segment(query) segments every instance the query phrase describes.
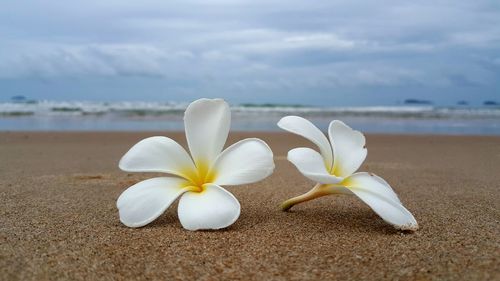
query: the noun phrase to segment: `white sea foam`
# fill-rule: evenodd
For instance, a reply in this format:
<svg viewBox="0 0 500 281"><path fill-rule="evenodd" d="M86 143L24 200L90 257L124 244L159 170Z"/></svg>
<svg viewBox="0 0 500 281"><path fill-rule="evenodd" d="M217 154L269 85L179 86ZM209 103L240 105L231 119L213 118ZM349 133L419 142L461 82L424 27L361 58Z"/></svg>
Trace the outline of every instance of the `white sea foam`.
<svg viewBox="0 0 500 281"><path fill-rule="evenodd" d="M321 117L335 117L346 116L400 118L450 118L477 119L486 118L500 119L500 107L440 107L427 105L423 106L371 106L349 107L326 107L292 106L267 104L269 105L237 105L231 106L234 116L278 116L292 114ZM41 101L33 102L16 103L12 102L0 103L0 116L10 116L10 117L31 115L36 116L89 116L118 115L124 117L175 115L182 115L188 103L160 102L139 102L133 101L109 102L65 101Z"/></svg>

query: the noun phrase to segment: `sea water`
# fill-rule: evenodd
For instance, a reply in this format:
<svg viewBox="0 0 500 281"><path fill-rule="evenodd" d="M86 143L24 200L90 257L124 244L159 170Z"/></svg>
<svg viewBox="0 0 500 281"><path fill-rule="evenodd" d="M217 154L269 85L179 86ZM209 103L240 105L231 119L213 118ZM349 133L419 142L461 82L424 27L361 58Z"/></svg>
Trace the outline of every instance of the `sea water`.
<svg viewBox="0 0 500 281"><path fill-rule="evenodd" d="M399 105L395 106L333 107L289 106L268 104L258 105L232 105L232 129L238 131L280 131L276 124L281 117L289 115L302 116L310 120L324 131L331 120L338 119L363 132L376 133L419 134L492 135L500 135L500 107L489 106L477 107L462 106L450 107L443 107L426 105L418 106ZM25 103L0 103L0 131L179 131L184 129L183 116L187 103L159 102L65 102L41 101Z"/></svg>

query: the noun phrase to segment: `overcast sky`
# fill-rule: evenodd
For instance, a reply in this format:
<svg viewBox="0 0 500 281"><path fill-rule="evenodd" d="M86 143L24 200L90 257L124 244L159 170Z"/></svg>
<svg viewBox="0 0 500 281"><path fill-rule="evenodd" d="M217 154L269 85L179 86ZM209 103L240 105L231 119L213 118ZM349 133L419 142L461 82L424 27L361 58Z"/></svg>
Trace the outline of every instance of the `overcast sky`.
<svg viewBox="0 0 500 281"><path fill-rule="evenodd" d="M459 99L478 104L487 99L500 100L500 2L480 0L383 1L229 1L127 1L122 0L34 1L4 1L0 10L0 100L6 100L16 94L38 99L72 100L131 100L188 101L202 96L227 98L230 102L253 102L300 103L322 105L349 105L394 104L408 98L430 99L439 104L455 104Z"/></svg>

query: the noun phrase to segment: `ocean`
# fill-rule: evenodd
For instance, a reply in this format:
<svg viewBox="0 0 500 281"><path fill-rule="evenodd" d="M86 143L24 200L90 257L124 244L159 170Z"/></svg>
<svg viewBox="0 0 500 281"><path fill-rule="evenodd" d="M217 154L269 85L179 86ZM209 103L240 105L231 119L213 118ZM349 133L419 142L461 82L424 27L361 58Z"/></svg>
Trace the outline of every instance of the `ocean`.
<svg viewBox="0 0 500 281"><path fill-rule="evenodd" d="M444 107L428 105L413 105L337 107L290 106L270 104L244 104L240 105L232 105L232 130L241 131L280 131L276 124L281 117L288 115L302 116L310 120L323 130L327 128L330 121L336 119L342 120L352 127L367 133L420 134L475 135L500 135L500 107L494 106L471 107L467 106ZM8 102L0 103L0 131L173 131L184 130L183 113L188 103L160 102L86 102L76 101L66 102L44 101L29 101L27 102Z"/></svg>

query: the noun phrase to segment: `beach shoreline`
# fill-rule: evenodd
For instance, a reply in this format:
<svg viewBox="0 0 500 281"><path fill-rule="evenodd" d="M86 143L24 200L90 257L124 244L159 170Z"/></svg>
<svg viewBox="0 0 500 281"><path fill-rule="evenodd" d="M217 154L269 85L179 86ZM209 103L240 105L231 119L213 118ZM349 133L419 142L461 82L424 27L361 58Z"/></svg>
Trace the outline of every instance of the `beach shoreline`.
<svg viewBox="0 0 500 281"><path fill-rule="evenodd" d="M359 171L373 172L389 182L407 208L413 213L421 228L415 233L398 232L385 223L355 196L330 196L295 206L290 213L281 212L278 206L284 200L308 191L314 184L302 176L286 159L287 150L301 146L312 146L305 140L292 134L273 132L231 132L226 146L246 137L259 137L266 141L273 150L277 167L273 175L259 183L227 188L241 201L242 213L238 221L226 230L193 232L183 230L177 218L175 203L154 223L139 229L130 229L119 223L115 200L128 186L156 175L125 173L117 168L118 159L136 142L148 136L165 135L185 145L184 132L0 132L0 218L0 280L46 280L61 279L82 280L169 279L220 280L349 280L353 279L452 280L491 280L500 278L499 202L500 194L500 136L455 136L367 134L368 158Z"/></svg>

